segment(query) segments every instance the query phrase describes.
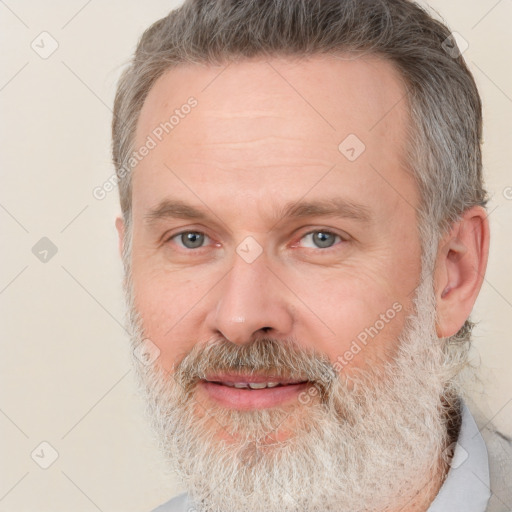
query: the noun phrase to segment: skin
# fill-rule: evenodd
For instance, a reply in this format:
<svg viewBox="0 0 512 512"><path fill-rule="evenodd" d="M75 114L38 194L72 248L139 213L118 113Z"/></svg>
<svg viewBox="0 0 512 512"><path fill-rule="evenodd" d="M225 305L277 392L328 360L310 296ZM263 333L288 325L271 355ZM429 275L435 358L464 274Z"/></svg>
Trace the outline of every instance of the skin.
<svg viewBox="0 0 512 512"><path fill-rule="evenodd" d="M282 340L293 337L303 346L326 354L333 363L343 356L355 338L397 302L403 308L343 369L345 376L366 365L381 365L394 356L407 314L411 313L413 293L420 280L421 256L416 215L420 197L414 179L403 163L404 146L409 127L408 108L400 75L391 64L374 56L356 59L319 56L306 60L256 59L220 67L192 65L181 66L164 74L150 90L138 120L135 147L140 147L155 128L193 95L199 103L137 166L133 175L133 245L132 274L136 307L142 317L146 334L160 350L159 365L170 371L197 343L221 336L236 344L245 344L265 334ZM437 334L443 338L454 334L468 317L480 288L487 260L489 233L484 209L472 207L441 241L434 278L438 315ZM282 217L283 208L290 202L328 200L335 197L358 205L368 214L366 220L328 215L310 215L299 218ZM148 215L166 199L178 199L206 213L206 219L166 218L150 221ZM366 150L351 163L337 147L351 133L365 143ZM208 235L201 249L188 249L180 245L180 237L170 237L185 231L198 231ZM250 264L235 251L247 237L254 237L263 252ZM314 230L338 234L330 248L317 248L310 234ZM419 498L415 510L426 510L432 497ZM116 222L122 251L124 227L121 217ZM200 399L219 407L202 389Z"/></svg>

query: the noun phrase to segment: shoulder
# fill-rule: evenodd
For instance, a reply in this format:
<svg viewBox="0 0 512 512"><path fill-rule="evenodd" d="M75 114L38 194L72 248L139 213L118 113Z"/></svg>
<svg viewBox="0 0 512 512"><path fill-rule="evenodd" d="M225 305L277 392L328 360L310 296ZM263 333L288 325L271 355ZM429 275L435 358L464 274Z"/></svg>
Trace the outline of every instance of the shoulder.
<svg viewBox="0 0 512 512"><path fill-rule="evenodd" d="M471 408L480 432L487 449L488 456L491 496L487 510L487 512L507 512L512 510L512 439L508 436L498 430L491 421L487 420L480 410L473 404Z"/></svg>
<svg viewBox="0 0 512 512"><path fill-rule="evenodd" d="M189 512L188 508L189 504L188 496L186 492L173 498L167 502L161 505L151 512Z"/></svg>
<svg viewBox="0 0 512 512"><path fill-rule="evenodd" d="M499 432L491 425L482 428L481 432L487 448L489 459L489 470L492 495L489 504L489 512L508 511L512 510L512 440L507 436Z"/></svg>

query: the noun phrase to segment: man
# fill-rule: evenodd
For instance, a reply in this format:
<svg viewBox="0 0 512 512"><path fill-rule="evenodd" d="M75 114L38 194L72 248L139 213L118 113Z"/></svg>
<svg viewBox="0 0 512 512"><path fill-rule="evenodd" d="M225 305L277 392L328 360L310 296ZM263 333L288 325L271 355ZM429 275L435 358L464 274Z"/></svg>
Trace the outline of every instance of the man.
<svg viewBox="0 0 512 512"><path fill-rule="evenodd" d="M125 269L125 286L136 368L162 448L189 491L159 507L158 511L220 511L473 512L511 510L510 442L487 425L481 435L464 399L471 325L468 318L480 289L487 264L489 236L480 147L482 127L480 99L473 80L446 27L408 0L307 0L279 1L191 0L148 29L118 87L113 122L113 152L119 181L122 215L116 222Z"/></svg>

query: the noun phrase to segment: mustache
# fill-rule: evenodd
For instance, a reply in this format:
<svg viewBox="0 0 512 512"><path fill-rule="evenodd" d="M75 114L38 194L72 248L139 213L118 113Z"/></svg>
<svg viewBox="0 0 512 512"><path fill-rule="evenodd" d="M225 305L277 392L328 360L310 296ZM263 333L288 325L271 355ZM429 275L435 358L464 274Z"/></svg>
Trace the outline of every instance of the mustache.
<svg viewBox="0 0 512 512"><path fill-rule="evenodd" d="M183 359L174 365L173 378L186 390L190 390L201 380L205 380L208 374L217 373L234 373L242 375L252 375L256 374L274 376L285 379L309 381L326 391L334 384L338 375L328 356L313 349L307 349L301 346L293 339L279 340L269 337L262 337L245 344L235 344L223 338L214 339L204 343L197 343Z"/></svg>

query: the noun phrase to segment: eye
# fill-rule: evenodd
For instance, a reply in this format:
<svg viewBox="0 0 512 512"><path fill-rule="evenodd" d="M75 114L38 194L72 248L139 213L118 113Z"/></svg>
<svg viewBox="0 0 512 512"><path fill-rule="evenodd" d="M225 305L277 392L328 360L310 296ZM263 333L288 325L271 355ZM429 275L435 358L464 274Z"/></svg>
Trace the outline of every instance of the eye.
<svg viewBox="0 0 512 512"><path fill-rule="evenodd" d="M169 241L175 240L177 244L187 249L196 249L202 247L205 241L210 239L209 237L203 233L196 231L184 231L173 236L169 238Z"/></svg>
<svg viewBox="0 0 512 512"><path fill-rule="evenodd" d="M308 233L301 238L301 241L306 241L306 243L300 243L303 247L324 249L329 248L334 245L338 241L343 241L343 239L338 235L329 231L323 230L311 231L313 232Z"/></svg>

